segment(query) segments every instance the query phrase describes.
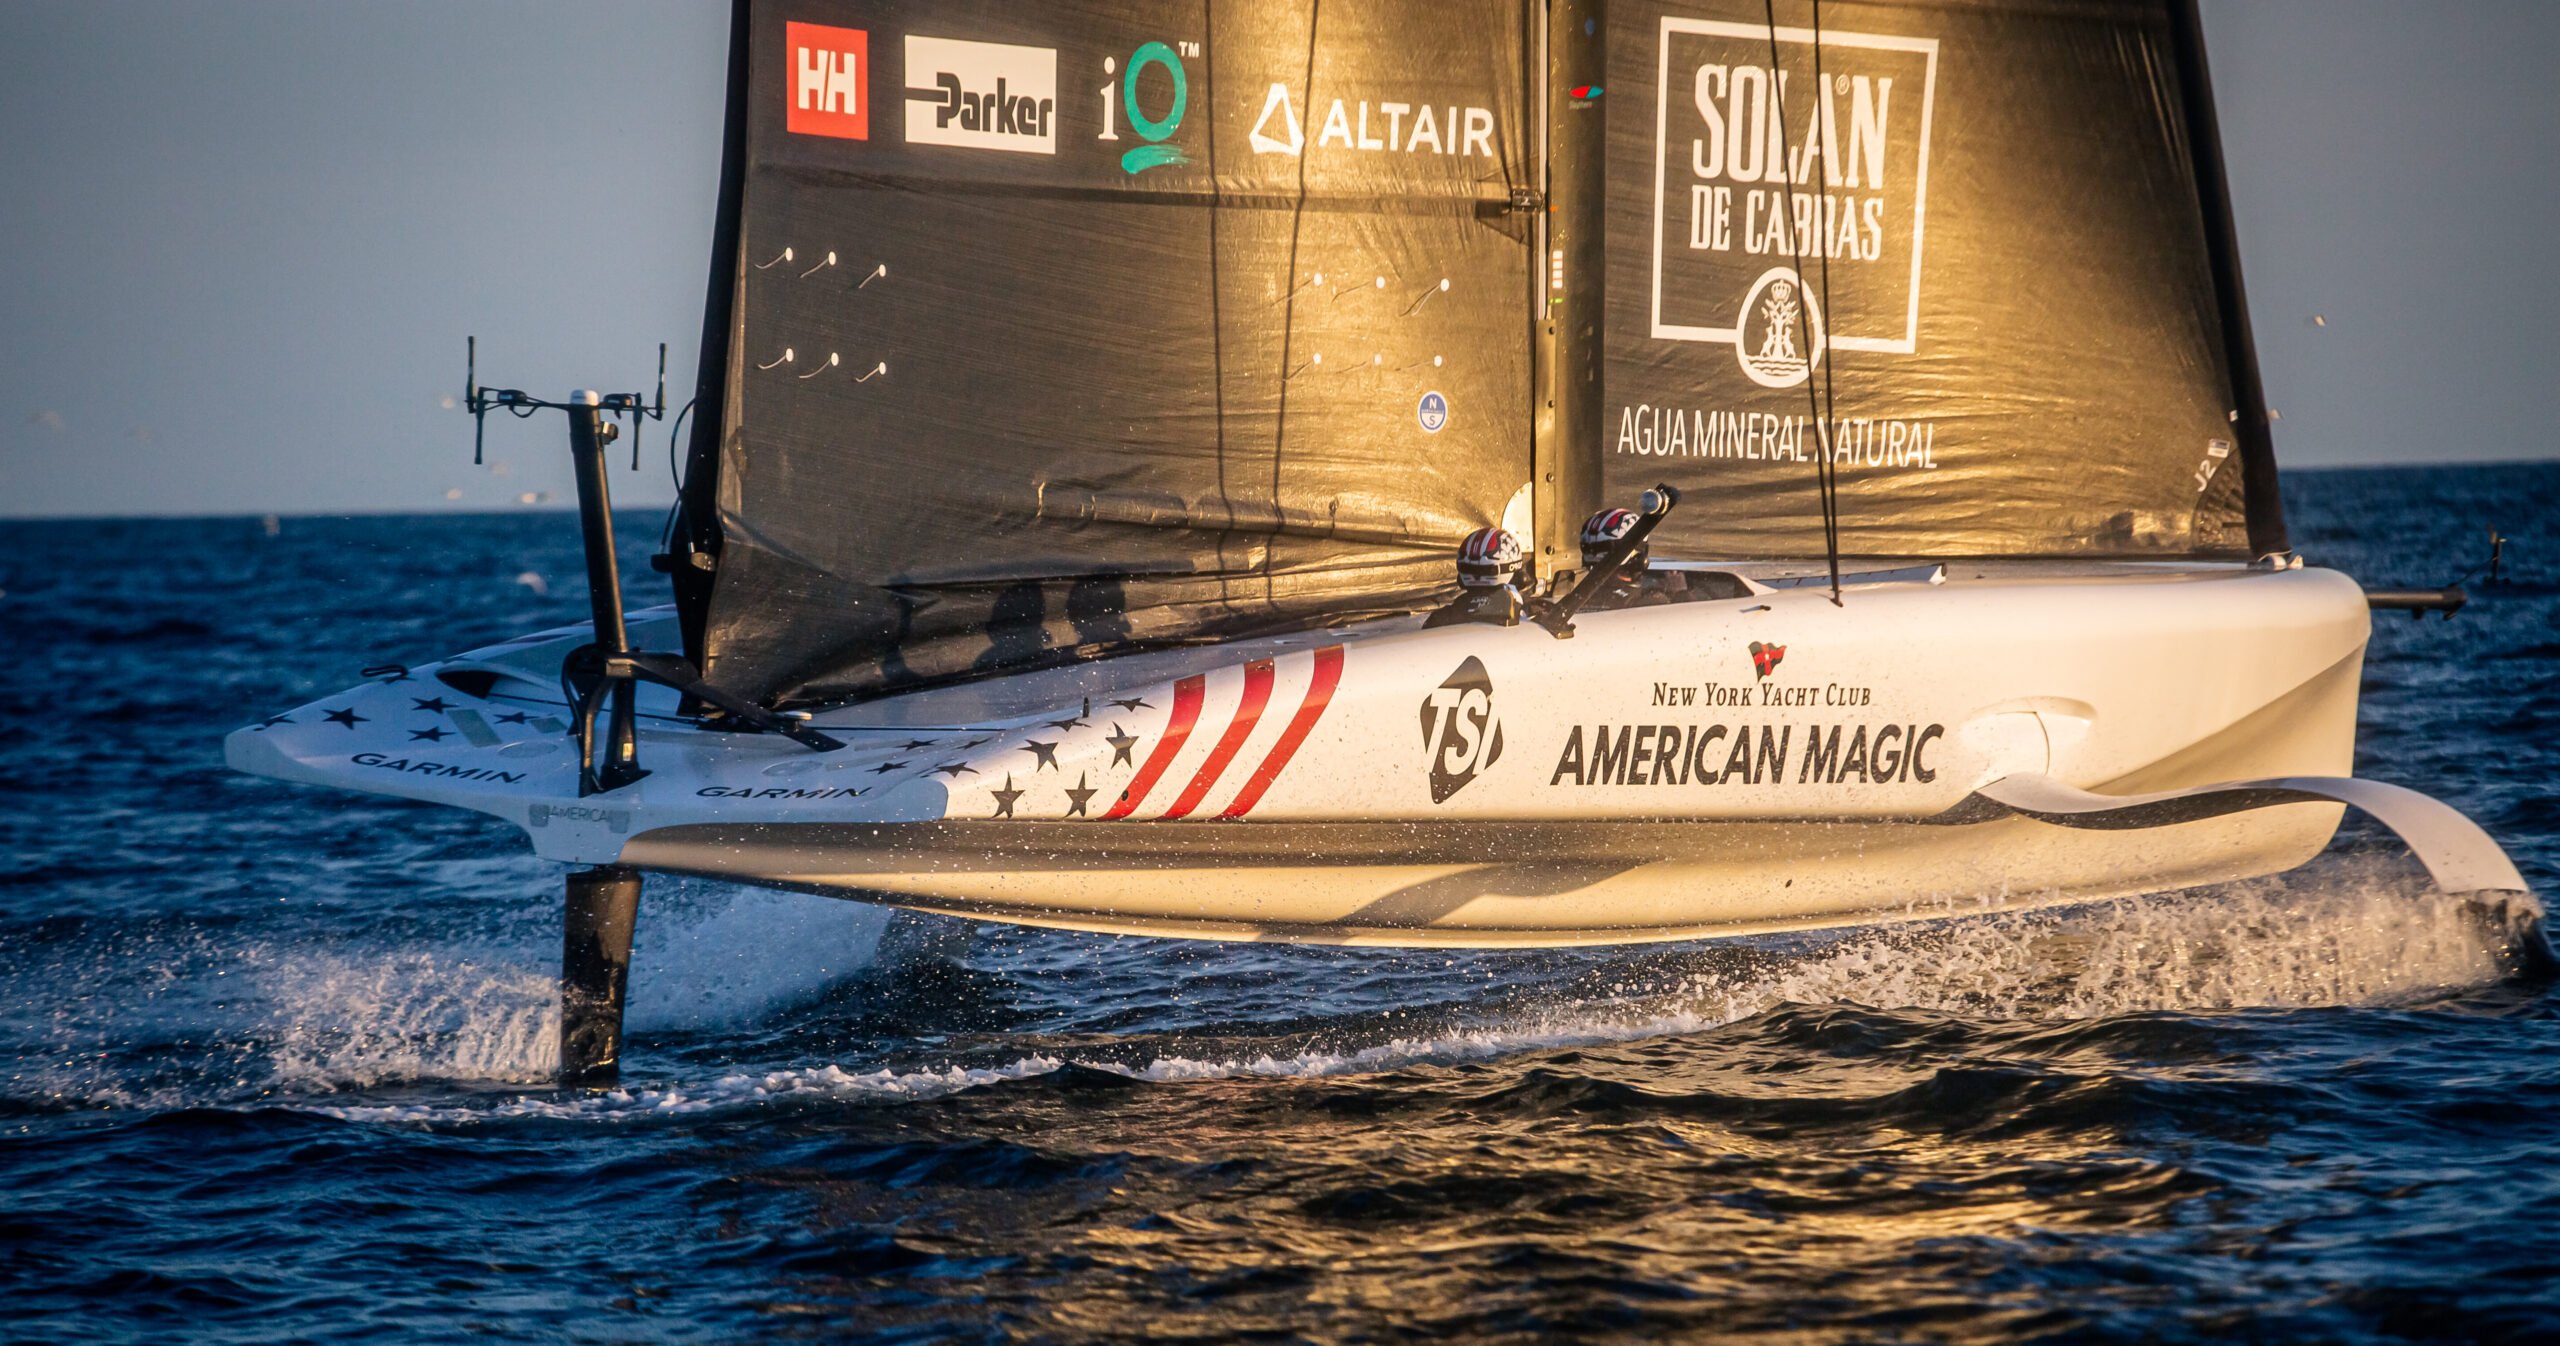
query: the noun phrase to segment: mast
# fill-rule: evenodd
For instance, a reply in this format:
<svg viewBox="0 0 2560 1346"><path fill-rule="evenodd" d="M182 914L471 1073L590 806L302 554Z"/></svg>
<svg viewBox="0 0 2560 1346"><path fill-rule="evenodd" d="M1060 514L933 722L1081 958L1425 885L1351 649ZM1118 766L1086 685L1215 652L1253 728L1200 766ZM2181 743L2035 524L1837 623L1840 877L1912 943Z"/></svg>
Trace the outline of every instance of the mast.
<svg viewBox="0 0 2560 1346"><path fill-rule="evenodd" d="M671 575L685 658L708 676L705 633L723 535L717 509L721 449L727 434L730 411L725 398L731 375L733 331L742 279L740 259L747 160L746 147L752 28L750 0L732 0L723 144L713 241L692 406L692 433L686 450L677 511L667 554L656 562Z"/></svg>
<svg viewBox="0 0 2560 1346"><path fill-rule="evenodd" d="M2198 7L2195 0L2177 0L2171 11L2183 114L2187 124L2236 413L2233 430L2240 450L2249 545L2253 557L2277 554L2291 550L2279 488L2269 412L2256 353L2242 277L2238 243Z"/></svg>
<svg viewBox="0 0 2560 1346"><path fill-rule="evenodd" d="M1535 571L1541 580L1581 565L1576 542L1582 521L1598 507L1602 493L1602 384L1605 348L1606 0L1549 0L1545 45L1544 102L1546 202L1545 256L1539 259L1541 301L1535 345L1536 391L1532 468L1535 529Z"/></svg>

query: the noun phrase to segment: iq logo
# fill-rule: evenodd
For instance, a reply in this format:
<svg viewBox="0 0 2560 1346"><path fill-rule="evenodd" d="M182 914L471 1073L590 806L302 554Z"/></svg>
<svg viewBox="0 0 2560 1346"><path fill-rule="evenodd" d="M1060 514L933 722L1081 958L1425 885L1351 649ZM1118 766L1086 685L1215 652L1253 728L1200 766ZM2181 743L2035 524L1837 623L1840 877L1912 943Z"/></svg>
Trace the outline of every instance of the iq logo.
<svg viewBox="0 0 2560 1346"><path fill-rule="evenodd" d="M1199 43L1182 42L1179 49L1158 40L1138 46L1125 61L1107 56L1102 64L1106 75L1117 76L1097 89L1102 105L1102 129L1096 139L1107 142L1122 141L1121 122L1124 114L1130 131L1144 143L1127 149L1120 158L1123 171L1133 176L1158 167L1182 165L1190 161L1181 146L1169 142L1181 126L1188 104L1188 78L1182 58L1199 56ZM1161 107L1160 116L1148 112L1150 103ZM1161 71L1160 78L1147 79L1150 70Z"/></svg>
<svg viewBox="0 0 2560 1346"><path fill-rule="evenodd" d="M1417 421L1424 432L1437 434L1447 424L1449 417L1448 403L1443 394L1435 390L1424 393L1417 406Z"/></svg>
<svg viewBox="0 0 2560 1346"><path fill-rule="evenodd" d="M786 127L788 133L860 140L868 140L871 96L867 31L792 22L786 24L786 44L790 52L790 101L787 106Z"/></svg>

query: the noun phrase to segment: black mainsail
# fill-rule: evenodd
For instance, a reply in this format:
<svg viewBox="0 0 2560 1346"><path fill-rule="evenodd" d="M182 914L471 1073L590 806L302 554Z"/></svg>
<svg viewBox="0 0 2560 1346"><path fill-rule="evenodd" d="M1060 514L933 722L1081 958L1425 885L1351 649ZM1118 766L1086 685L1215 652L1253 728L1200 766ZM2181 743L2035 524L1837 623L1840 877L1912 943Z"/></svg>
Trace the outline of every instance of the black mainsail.
<svg viewBox="0 0 2560 1346"><path fill-rule="evenodd" d="M813 703L1149 642L1211 638L1420 607L1447 583L1447 547L1477 525L1557 521L1594 474L1614 500L1665 479L1692 492L1656 545L1684 557L1821 557L1827 548L1819 468L1829 442L1841 551L1881 557L2242 557L2281 535L2191 10L2177 0L1572 0L1607 50L1605 82L1552 88L1546 0L963 1L738 0L722 240L674 567L691 651L718 685L769 703ZM1596 176L1606 214L1604 288L1594 301L1547 241L1549 124L1571 107L1606 115L1605 162L1557 165ZM1572 357L1605 356L1597 414L1550 435L1536 458L1546 318L1605 312ZM1558 443L1598 458L1553 475Z"/></svg>
<svg viewBox="0 0 2560 1346"><path fill-rule="evenodd" d="M733 315L724 352L716 470L689 484L689 519L717 518L718 554L700 651L715 682L764 699L821 700L1128 644L1243 631L1422 605L1444 581L1448 544L1501 515L1527 488L1531 199L1526 127L1531 8L1517 0L1398 0L1394 3L923 3L755 0L746 7L743 178Z"/></svg>
<svg viewBox="0 0 2560 1346"><path fill-rule="evenodd" d="M1840 550L1869 556L2245 557L2251 554L2239 414L2204 191L2219 192L2218 159L2201 176L2189 91L2201 85L2201 60L2181 61L2180 6L2158 0L2021 0L1915 3L1618 0L1612 9L1607 484L1616 498L1663 479L1693 491L1663 542L1689 556L1822 556L1817 474L1827 442L1837 480Z"/></svg>

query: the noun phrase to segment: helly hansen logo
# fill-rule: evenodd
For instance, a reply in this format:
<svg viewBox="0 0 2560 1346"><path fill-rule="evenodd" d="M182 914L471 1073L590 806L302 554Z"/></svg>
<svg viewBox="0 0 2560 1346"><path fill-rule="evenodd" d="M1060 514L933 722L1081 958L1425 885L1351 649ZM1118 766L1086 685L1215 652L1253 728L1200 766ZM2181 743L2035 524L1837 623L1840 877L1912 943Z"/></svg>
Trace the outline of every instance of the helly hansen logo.
<svg viewBox="0 0 2560 1346"><path fill-rule="evenodd" d="M1420 723L1429 758L1431 795L1435 804L1444 803L1498 759L1503 747L1502 731L1492 704L1492 687L1488 671L1477 657L1469 656L1420 706Z"/></svg>
<svg viewBox="0 0 2560 1346"><path fill-rule="evenodd" d="M786 24L786 42L790 55L788 74L790 97L785 127L790 133L860 140L868 140L872 97L867 31L792 22Z"/></svg>
<svg viewBox="0 0 2560 1346"><path fill-rule="evenodd" d="M910 143L940 145L1054 155L1057 60L1055 49L911 36L904 38L906 96L905 139Z"/></svg>

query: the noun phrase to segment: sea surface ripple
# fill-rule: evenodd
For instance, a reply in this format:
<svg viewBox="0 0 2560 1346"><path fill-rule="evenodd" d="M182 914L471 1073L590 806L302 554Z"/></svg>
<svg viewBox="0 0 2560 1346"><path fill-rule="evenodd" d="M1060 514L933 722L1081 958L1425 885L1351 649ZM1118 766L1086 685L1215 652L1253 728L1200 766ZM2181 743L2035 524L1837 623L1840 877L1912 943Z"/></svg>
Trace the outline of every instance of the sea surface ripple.
<svg viewBox="0 0 2560 1346"><path fill-rule="evenodd" d="M1788 1342L2560 1340L2560 997L2516 940L2440 894L2383 837L2352 827L2320 862L2281 879L2023 916L1720 944L1463 955L1175 943L968 926L793 895L653 880L642 914L626 1084L585 1094L545 1086L554 1048L559 874L489 819L229 774L220 735L392 662L416 662L579 614L575 529L561 516L20 523L0 582L0 1224L0 1339L46 1341L881 1340L1733 1338ZM2298 548L2373 585L2440 584L2484 560L2487 527L2513 536L2510 575L2453 621L2376 618L2358 770L2442 795L2491 828L2545 894L2560 880L2560 554L2550 525L2560 466L2300 473L2288 481ZM653 519L625 523L636 596Z"/></svg>

